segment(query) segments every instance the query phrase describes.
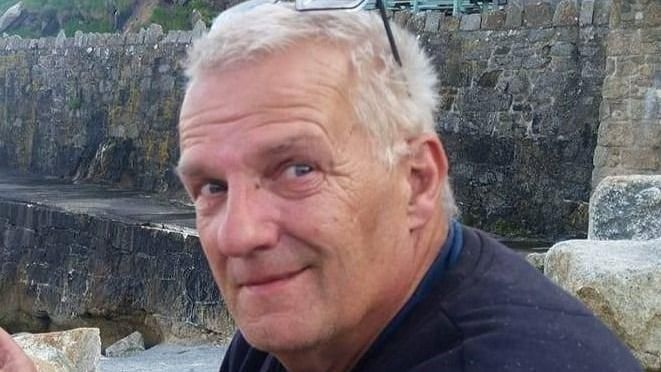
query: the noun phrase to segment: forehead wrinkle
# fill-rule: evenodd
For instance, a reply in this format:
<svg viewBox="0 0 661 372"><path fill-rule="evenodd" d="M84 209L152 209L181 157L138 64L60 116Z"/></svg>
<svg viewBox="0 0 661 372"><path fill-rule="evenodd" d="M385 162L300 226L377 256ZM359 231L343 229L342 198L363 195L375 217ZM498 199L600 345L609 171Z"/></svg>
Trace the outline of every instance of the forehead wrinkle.
<svg viewBox="0 0 661 372"><path fill-rule="evenodd" d="M252 146L249 151L244 154L248 157L252 156L263 157L274 157L299 148L309 148L312 146L319 151L322 145L330 146L330 143L324 140L329 138L324 134L323 136L315 130L303 129L300 127L296 127L293 133L271 137L261 145L255 147L253 150ZM191 177L195 177L209 172L209 167L205 164L200 164L196 161L191 163L191 155L187 156L188 152L182 152L180 159L176 169L179 174ZM324 126L316 125L314 127L324 131ZM282 125L288 125L291 123L282 123ZM280 122L270 123L273 124L280 124ZM250 130L257 128L253 126Z"/></svg>

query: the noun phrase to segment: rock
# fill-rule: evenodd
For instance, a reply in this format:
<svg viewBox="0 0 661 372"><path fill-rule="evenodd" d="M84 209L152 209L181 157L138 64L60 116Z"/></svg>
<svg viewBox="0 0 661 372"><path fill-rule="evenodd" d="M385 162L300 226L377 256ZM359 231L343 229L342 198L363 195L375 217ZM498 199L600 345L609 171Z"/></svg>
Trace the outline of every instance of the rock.
<svg viewBox="0 0 661 372"><path fill-rule="evenodd" d="M134 355L142 352L145 350L144 341L143 337L141 333L136 331L106 348L105 353L106 357L124 357Z"/></svg>
<svg viewBox="0 0 661 372"><path fill-rule="evenodd" d="M557 6L553 18L553 24L557 26L572 26L577 24L578 19L578 15L577 8L575 0L562 0Z"/></svg>
<svg viewBox="0 0 661 372"><path fill-rule="evenodd" d="M539 271L544 272L544 264L546 256L546 253L528 253L525 258L528 262L534 267L539 270Z"/></svg>
<svg viewBox="0 0 661 372"><path fill-rule="evenodd" d="M579 22L580 26L586 26L591 25L593 21L594 5L594 0L584 0L581 2L581 6L579 18Z"/></svg>
<svg viewBox="0 0 661 372"><path fill-rule="evenodd" d="M207 31L207 29L206 25L202 20L198 20L194 25L192 32L192 39L196 39L203 36Z"/></svg>
<svg viewBox="0 0 661 372"><path fill-rule="evenodd" d="M426 17L424 29L425 32L437 32L439 28L443 14L440 12L433 11L435 12L429 12Z"/></svg>
<svg viewBox="0 0 661 372"><path fill-rule="evenodd" d="M505 26L508 28L516 28L520 27L522 23L523 16L522 7L515 5L508 5L506 12L506 17Z"/></svg>
<svg viewBox="0 0 661 372"><path fill-rule="evenodd" d="M55 46L58 48L63 48L66 41L66 34L64 30L62 30L64 29L60 30L57 36L55 42Z"/></svg>
<svg viewBox="0 0 661 372"><path fill-rule="evenodd" d="M163 30L162 26L158 24L153 23L149 25L149 26L144 33L145 33L144 38L144 42L147 43L155 43L161 40L163 36Z"/></svg>
<svg viewBox="0 0 661 372"><path fill-rule="evenodd" d="M475 30L479 30L481 21L481 15L476 13L477 14L470 14L464 15L461 17L460 24L460 30L467 31Z"/></svg>
<svg viewBox="0 0 661 372"><path fill-rule="evenodd" d="M523 22L524 26L529 27L546 27L550 26L552 21L553 15L552 8L550 4L542 2L538 2L538 3L526 5L524 9L524 13Z"/></svg>
<svg viewBox="0 0 661 372"><path fill-rule="evenodd" d="M652 175L648 176L617 176L607 177L599 184L591 198L590 205L590 216L588 238L596 240L616 240L620 239L647 240L661 238L661 175Z"/></svg>
<svg viewBox="0 0 661 372"><path fill-rule="evenodd" d="M0 32L4 31L16 21L21 15L24 9L20 0L19 2L12 6L4 12L0 18Z"/></svg>
<svg viewBox="0 0 661 372"><path fill-rule="evenodd" d="M632 351L636 357L647 370L658 371L661 367L661 294L661 240L643 241L585 241L576 240L559 243L549 250L545 263L545 274L566 290L577 297L593 311Z"/></svg>
<svg viewBox="0 0 661 372"><path fill-rule="evenodd" d="M52 371L63 372L85 372L96 371L99 364L101 347L99 328L79 328L67 331L38 334L20 334L13 337L16 342L36 364L40 372Z"/></svg>
<svg viewBox="0 0 661 372"><path fill-rule="evenodd" d="M483 14L481 28L488 30L498 30L502 29L505 25L506 21L507 13L503 11L492 11Z"/></svg>
<svg viewBox="0 0 661 372"><path fill-rule="evenodd" d="M610 12L612 7L612 0L600 0L595 3L593 7L593 11L592 24L597 25L608 25L610 16Z"/></svg>

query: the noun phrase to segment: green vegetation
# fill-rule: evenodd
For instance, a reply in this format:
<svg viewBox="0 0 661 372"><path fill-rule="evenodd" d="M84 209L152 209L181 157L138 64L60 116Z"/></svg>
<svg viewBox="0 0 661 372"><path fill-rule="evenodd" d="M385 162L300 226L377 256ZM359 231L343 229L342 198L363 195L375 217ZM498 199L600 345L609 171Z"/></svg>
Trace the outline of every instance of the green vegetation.
<svg viewBox="0 0 661 372"><path fill-rule="evenodd" d="M191 23L191 15L195 9L200 14L201 18L205 23L209 24L212 19L219 10L214 9L213 5L203 0L193 0L182 6L177 6L161 4L155 8L150 18L150 23L156 23L163 26L164 30L178 30L191 29L193 25Z"/></svg>
<svg viewBox="0 0 661 372"><path fill-rule="evenodd" d="M177 5L167 0L159 0L156 4L147 6L147 0L23 0L23 5L25 9L24 17L5 32L26 37L55 36L62 28L70 36L78 30L85 32L122 32L147 26L151 23L159 23L166 31L177 29L192 29L191 16L196 10L202 20L208 23L223 8L212 0L189 0L183 5ZM0 14L15 4L19 0L0 0ZM152 12L144 13L145 9ZM137 11L142 8L142 12Z"/></svg>

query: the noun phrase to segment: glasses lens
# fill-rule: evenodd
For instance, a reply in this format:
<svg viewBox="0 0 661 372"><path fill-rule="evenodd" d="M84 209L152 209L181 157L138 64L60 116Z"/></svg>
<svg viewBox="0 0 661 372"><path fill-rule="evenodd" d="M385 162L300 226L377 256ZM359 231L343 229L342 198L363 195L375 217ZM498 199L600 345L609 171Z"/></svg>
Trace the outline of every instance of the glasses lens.
<svg viewBox="0 0 661 372"><path fill-rule="evenodd" d="M316 10L339 9L360 9L366 5L368 1L366 0L296 0L295 4L297 10Z"/></svg>

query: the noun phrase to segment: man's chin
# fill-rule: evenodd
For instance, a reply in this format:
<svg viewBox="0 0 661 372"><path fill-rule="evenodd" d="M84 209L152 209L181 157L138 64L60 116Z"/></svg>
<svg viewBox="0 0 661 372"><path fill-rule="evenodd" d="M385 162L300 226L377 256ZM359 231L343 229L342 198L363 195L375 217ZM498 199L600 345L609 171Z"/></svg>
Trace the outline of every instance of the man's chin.
<svg viewBox="0 0 661 372"><path fill-rule="evenodd" d="M239 326L242 334L249 344L258 349L264 351L274 354L281 354L300 351L313 348L320 343L327 337L329 332L325 331L313 326L301 324L301 318L294 322L289 322L285 320L274 320L273 323L267 322L262 322L258 327L256 324L244 327Z"/></svg>

